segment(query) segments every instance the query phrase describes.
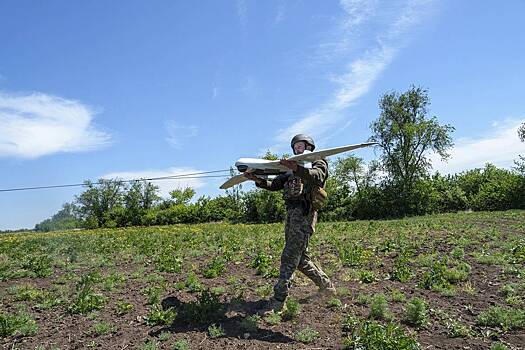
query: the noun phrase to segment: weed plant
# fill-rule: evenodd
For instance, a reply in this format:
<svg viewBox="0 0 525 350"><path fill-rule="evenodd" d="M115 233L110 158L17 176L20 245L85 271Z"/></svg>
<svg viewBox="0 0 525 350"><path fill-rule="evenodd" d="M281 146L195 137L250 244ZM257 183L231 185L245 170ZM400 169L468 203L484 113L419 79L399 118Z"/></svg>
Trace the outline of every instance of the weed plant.
<svg viewBox="0 0 525 350"><path fill-rule="evenodd" d="M417 328L425 327L428 322L428 310L426 302L422 299L417 297L413 297L415 298L410 299L406 306L404 318L404 322Z"/></svg>
<svg viewBox="0 0 525 350"><path fill-rule="evenodd" d="M250 315L252 316L248 316L242 320L239 324L240 329L244 331L244 332L253 333L257 331L258 327L258 323L261 319L260 316L256 315Z"/></svg>
<svg viewBox="0 0 525 350"><path fill-rule="evenodd" d="M172 308L165 310L164 311L160 305L153 305L153 306L145 317L145 321L147 325L151 326L160 325L171 325L177 316L177 312Z"/></svg>
<svg viewBox="0 0 525 350"><path fill-rule="evenodd" d="M319 332L310 327L306 327L306 328L300 330L294 333L294 339L300 342L307 344L314 342L315 340L319 338Z"/></svg>
<svg viewBox="0 0 525 350"><path fill-rule="evenodd" d="M26 313L20 312L14 315L6 313L0 312L0 336L4 337L11 336L18 336L22 337L31 336L37 333L38 327L34 319L30 315Z"/></svg>
<svg viewBox="0 0 525 350"><path fill-rule="evenodd" d="M134 305L125 301L120 301L116 303L115 307L115 311L117 315L121 316L126 314L130 312L134 309Z"/></svg>
<svg viewBox="0 0 525 350"><path fill-rule="evenodd" d="M112 324L108 322L101 322L94 324L91 330L92 333L97 336L104 335L112 333L116 333L117 329L116 325Z"/></svg>
<svg viewBox="0 0 525 350"><path fill-rule="evenodd" d="M281 323L282 319L281 315L278 313L270 312L264 319L265 322L273 326L275 326Z"/></svg>
<svg viewBox="0 0 525 350"><path fill-rule="evenodd" d="M490 308L479 315L477 319L479 325L483 326L498 327L506 331L514 329L520 329L525 327L525 310L516 309L512 308L504 308L495 306Z"/></svg>
<svg viewBox="0 0 525 350"><path fill-rule="evenodd" d="M189 350L190 348L187 341L184 339L178 339L173 345L173 350Z"/></svg>
<svg viewBox="0 0 525 350"><path fill-rule="evenodd" d="M369 317L373 319L387 319L391 317L388 313L388 307L387 309L388 304L386 298L383 294L377 294L372 297L370 308Z"/></svg>
<svg viewBox="0 0 525 350"><path fill-rule="evenodd" d="M393 350L419 350L419 345L413 336L405 334L399 325L392 323L385 325L373 320L358 321L353 328L343 337L342 341L344 349L370 349Z"/></svg>
<svg viewBox="0 0 525 350"><path fill-rule="evenodd" d="M183 304L180 310L180 318L183 320L192 324L203 325L210 324L219 321L224 317L225 309L223 304L221 304L217 295L208 290L205 290L200 293L196 301L185 304Z"/></svg>
<svg viewBox="0 0 525 350"><path fill-rule="evenodd" d="M285 320L288 320L296 318L299 315L300 311L300 305L298 301L293 298L289 298L285 301L285 305L284 310L282 314L282 318Z"/></svg>
<svg viewBox="0 0 525 350"><path fill-rule="evenodd" d="M217 338L221 337L225 335L225 332L221 325L217 326L214 324L213 324L208 327L208 333L211 338Z"/></svg>

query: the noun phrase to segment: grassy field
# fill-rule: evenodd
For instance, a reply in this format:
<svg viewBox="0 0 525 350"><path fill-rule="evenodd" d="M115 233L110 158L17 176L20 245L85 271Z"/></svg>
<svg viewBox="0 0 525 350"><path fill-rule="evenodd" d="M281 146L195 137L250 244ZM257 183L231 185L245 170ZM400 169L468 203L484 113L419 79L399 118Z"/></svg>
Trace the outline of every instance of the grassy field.
<svg viewBox="0 0 525 350"><path fill-rule="evenodd" d="M276 278L284 239L282 224L252 225L209 224L39 233L4 234L0 236L0 325L1 345L7 349L234 349L300 348L321 349L523 349L525 342L525 210L489 213L462 213L413 218L403 220L320 223L310 245L310 254L332 278L340 294L333 298L315 297L316 287L298 272L285 314L260 318L254 313L270 295Z"/></svg>

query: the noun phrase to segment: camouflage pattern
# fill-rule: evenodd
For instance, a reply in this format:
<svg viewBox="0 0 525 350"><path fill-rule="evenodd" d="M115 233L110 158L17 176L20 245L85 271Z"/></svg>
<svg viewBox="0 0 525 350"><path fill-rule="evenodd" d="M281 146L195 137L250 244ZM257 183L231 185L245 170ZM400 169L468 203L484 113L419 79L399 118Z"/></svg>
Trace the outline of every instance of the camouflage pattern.
<svg viewBox="0 0 525 350"><path fill-rule="evenodd" d="M283 189L283 196L287 209L287 216L285 226L285 246L282 253L279 279L274 288L274 298L279 301L284 301L288 295L293 273L297 270L301 271L320 288L329 288L333 286L328 276L308 257L308 245L310 237L314 232L317 219L317 212L312 209L311 202L311 192L315 186L323 186L328 173L327 161L320 160L313 163L311 170L299 166L296 172L279 175L272 181L267 181L256 184L258 187L274 191Z"/></svg>

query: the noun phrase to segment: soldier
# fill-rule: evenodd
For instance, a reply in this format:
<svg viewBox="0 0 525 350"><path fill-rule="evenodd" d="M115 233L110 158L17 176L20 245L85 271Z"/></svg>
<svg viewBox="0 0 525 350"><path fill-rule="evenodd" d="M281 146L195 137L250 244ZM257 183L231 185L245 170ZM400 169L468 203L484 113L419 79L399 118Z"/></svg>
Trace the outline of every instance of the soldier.
<svg viewBox="0 0 525 350"><path fill-rule="evenodd" d="M290 169L288 173L279 175L271 181L259 178L252 174L245 173L246 177L254 181L257 187L272 191L283 190L283 197L285 201L287 212L285 227L285 245L281 257L279 279L274 287L274 294L264 311L271 312L278 312L282 310L289 290L293 273L297 269L303 273L319 287L320 294L335 295L336 291L334 286L327 275L311 260L307 253L309 238L314 232L317 219L317 211L312 208L312 193L317 188L323 187L328 175L328 163L323 159L313 162L310 169L300 166L296 162L283 159L279 163ZM294 154L301 154L306 150L312 151L316 148L313 139L307 135L298 134L291 140L291 146Z"/></svg>

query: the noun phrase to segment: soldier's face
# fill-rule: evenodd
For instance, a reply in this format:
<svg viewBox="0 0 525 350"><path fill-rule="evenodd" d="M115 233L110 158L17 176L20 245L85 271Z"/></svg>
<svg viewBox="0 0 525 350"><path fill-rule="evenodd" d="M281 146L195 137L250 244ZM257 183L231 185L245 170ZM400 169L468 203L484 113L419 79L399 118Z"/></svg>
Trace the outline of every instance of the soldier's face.
<svg viewBox="0 0 525 350"><path fill-rule="evenodd" d="M302 154L305 150L306 146L305 142L301 141L294 143L294 152L297 156L297 154Z"/></svg>

